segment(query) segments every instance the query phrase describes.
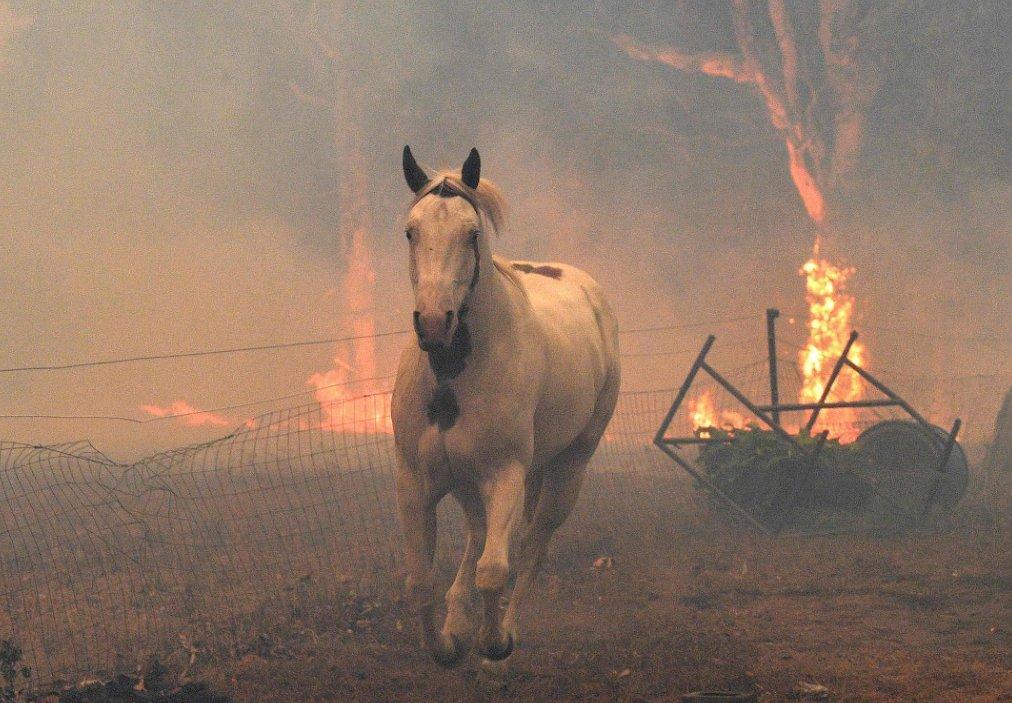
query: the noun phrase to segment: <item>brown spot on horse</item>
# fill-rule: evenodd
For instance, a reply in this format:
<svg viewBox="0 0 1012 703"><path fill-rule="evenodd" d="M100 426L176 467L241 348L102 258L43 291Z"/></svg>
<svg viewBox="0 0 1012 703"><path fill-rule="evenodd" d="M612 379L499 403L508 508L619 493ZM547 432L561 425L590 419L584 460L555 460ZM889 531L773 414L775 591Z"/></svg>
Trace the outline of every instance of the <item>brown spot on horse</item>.
<svg viewBox="0 0 1012 703"><path fill-rule="evenodd" d="M535 266L525 263L511 263L512 268L524 273L532 273L556 279L560 279L563 273L562 269L554 266L544 265Z"/></svg>
<svg viewBox="0 0 1012 703"><path fill-rule="evenodd" d="M435 424L441 432L452 428L460 414L460 409L456 396L450 387L440 384L436 389L431 399L427 405L427 415L429 424Z"/></svg>

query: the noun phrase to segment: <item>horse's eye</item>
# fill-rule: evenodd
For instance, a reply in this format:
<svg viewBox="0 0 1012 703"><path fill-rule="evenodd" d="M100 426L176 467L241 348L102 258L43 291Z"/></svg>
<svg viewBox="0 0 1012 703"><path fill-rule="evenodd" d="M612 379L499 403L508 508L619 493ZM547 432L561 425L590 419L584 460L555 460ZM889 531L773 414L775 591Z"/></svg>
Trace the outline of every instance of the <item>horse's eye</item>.
<svg viewBox="0 0 1012 703"><path fill-rule="evenodd" d="M411 230L406 230L405 233L406 238L409 240L413 239L412 238L412 234Z"/></svg>

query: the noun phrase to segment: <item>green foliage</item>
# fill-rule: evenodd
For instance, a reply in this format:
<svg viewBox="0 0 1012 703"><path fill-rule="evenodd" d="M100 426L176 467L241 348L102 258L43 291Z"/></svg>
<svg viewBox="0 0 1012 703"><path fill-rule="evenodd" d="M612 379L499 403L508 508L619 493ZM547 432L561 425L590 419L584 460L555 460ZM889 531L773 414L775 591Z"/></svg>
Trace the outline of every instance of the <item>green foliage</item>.
<svg viewBox="0 0 1012 703"><path fill-rule="evenodd" d="M14 703L23 700L31 674L31 668L22 664L23 652L21 648L16 642L6 639L0 639L0 676L3 680L3 684L0 690L0 703Z"/></svg>
<svg viewBox="0 0 1012 703"><path fill-rule="evenodd" d="M814 449L819 439L804 431L794 436L797 446L772 431L752 425L742 429L727 430L712 428L697 429L697 436L712 440L700 448L699 461L713 482L737 502L758 515L780 515L796 500L802 505L862 509L871 489L851 470L856 464L856 454L851 445L841 445L838 440L828 440L822 445L815 467L806 458Z"/></svg>
<svg viewBox="0 0 1012 703"><path fill-rule="evenodd" d="M701 450L699 459L711 477L721 486L730 485L744 472L755 471L773 471L782 461L803 456L794 445L775 433L752 424L745 428L730 430L711 428L696 429L697 436L713 440ZM803 431L794 437L796 441L806 452L814 449L817 439ZM826 454L843 453L847 451L837 440L828 440L820 452Z"/></svg>

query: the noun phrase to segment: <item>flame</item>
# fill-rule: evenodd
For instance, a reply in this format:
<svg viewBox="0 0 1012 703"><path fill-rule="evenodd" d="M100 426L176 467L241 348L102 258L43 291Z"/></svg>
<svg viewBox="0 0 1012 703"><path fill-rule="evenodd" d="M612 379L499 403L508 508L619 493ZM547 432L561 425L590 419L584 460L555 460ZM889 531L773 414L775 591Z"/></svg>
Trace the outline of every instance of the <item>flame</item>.
<svg viewBox="0 0 1012 703"><path fill-rule="evenodd" d="M340 236L347 252L348 265L342 281L340 298L342 306L349 318L353 338L347 360L338 355L333 357L333 368L325 372L312 374L306 383L314 389L314 398L320 405L321 417L320 428L335 432L392 434L392 425L386 404L363 397L385 392L374 383L377 372L373 307L374 302L375 274L369 242L371 219L368 213L367 183L360 177L350 179L341 196L350 204L341 221ZM348 389L353 383L354 391Z"/></svg>
<svg viewBox="0 0 1012 703"><path fill-rule="evenodd" d="M342 285L342 301L351 318L352 342L348 361L337 355L333 359L333 368L325 372L312 374L306 383L314 389L314 398L320 405L321 417L320 428L335 432L393 434L389 413L382 403L370 402L362 398L382 391L374 383L377 368L375 342L375 325L372 313L373 291L375 276L367 243L365 228L355 228L351 238L351 260ZM354 393L348 388L354 383Z"/></svg>
<svg viewBox="0 0 1012 703"><path fill-rule="evenodd" d="M160 406L152 404L141 405L140 409L144 412L155 417L173 417L178 416L184 425L191 427L227 427L239 424L238 420L214 413L197 409L184 400L177 400L166 406Z"/></svg>
<svg viewBox="0 0 1012 703"><path fill-rule="evenodd" d="M314 388L314 398L320 404L321 419L319 427L328 431L362 434L393 434L392 424L387 403L375 401L372 397L378 392L369 379L363 379L363 383L357 384L349 377L355 374L356 369L336 355L334 359L335 368L323 373L314 373L306 383ZM354 393L348 387L354 384Z"/></svg>
<svg viewBox="0 0 1012 703"><path fill-rule="evenodd" d="M713 395L710 391L704 391L689 402L688 409L694 432L700 437L705 439L710 437L710 433L706 430L711 428L732 429L744 428L747 424L746 418L738 412L727 409L720 410L719 414L715 407Z"/></svg>
<svg viewBox="0 0 1012 703"><path fill-rule="evenodd" d="M800 402L819 402L835 363L843 352L852 328L855 300L846 290L847 282L856 269L850 267L838 267L820 256L818 239L816 240L811 257L798 272L806 278L806 297L809 312L808 339L799 355L803 379L800 395ZM845 368L835 381L826 401L855 401L864 398L866 388L863 379ZM819 430L828 426L829 422L834 426L852 424L856 419L856 409L839 409L823 412L815 429ZM862 365L865 355L864 347L856 341L851 347L848 358L856 364Z"/></svg>
<svg viewBox="0 0 1012 703"><path fill-rule="evenodd" d="M822 191L804 162L804 156L791 140L787 138L786 143L789 159L789 171L807 213L815 224L821 226L825 224L826 218L826 203Z"/></svg>

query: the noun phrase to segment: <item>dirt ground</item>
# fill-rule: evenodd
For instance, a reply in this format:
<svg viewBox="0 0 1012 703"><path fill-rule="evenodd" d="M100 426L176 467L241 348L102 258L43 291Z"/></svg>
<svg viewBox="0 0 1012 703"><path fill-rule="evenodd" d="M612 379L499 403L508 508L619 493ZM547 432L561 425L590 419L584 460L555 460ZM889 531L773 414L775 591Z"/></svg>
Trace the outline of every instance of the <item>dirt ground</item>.
<svg viewBox="0 0 1012 703"><path fill-rule="evenodd" d="M672 516L670 529L655 536L632 534L617 524L611 538L592 540L562 534L525 619L522 642L504 679L484 676L473 655L457 670L441 670L417 649L417 629L392 584L342 610L342 617L315 612L306 627L283 636L264 632L256 646L236 661L202 666L200 674L216 689L240 701L678 701L685 691L717 688L756 689L762 700L907 701L1012 701L1009 627L1012 597L1007 510L995 511L993 501L963 507L961 522L940 532L900 536L764 537L726 524L716 515ZM599 556L612 557L611 567L594 568Z"/></svg>

